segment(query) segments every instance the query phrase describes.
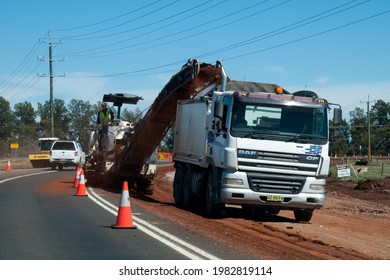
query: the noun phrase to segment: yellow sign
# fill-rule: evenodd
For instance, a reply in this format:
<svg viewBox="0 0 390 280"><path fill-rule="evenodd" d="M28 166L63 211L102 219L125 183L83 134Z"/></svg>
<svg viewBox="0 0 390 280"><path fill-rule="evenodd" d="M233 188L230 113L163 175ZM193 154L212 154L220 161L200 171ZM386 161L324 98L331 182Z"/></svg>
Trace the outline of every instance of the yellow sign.
<svg viewBox="0 0 390 280"><path fill-rule="evenodd" d="M19 148L19 144L17 143L11 143L10 146L11 149L18 149Z"/></svg>
<svg viewBox="0 0 390 280"><path fill-rule="evenodd" d="M50 157L49 154L45 155L46 154L31 154L33 155L29 155L29 160L49 160Z"/></svg>

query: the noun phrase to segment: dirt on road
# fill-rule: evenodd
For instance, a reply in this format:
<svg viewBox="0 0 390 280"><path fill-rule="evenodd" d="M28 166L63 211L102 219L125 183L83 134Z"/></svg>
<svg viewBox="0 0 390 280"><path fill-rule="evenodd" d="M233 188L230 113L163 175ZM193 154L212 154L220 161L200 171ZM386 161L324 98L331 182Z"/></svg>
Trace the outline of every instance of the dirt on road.
<svg viewBox="0 0 390 280"><path fill-rule="evenodd" d="M172 187L174 171L173 166L159 167L159 173L154 183L154 194L147 200L134 197L131 202L185 227L233 248L244 251L255 259L296 260L369 260L390 259L390 180L387 178L383 180L351 181L341 181L329 177L327 187L327 199L324 207L315 211L312 220L308 223L299 223L295 221L292 211L282 211L277 215L268 215L253 217L247 217L241 209L236 207L229 207L223 218L213 219L206 218L200 213L186 211L175 207L172 195Z"/></svg>

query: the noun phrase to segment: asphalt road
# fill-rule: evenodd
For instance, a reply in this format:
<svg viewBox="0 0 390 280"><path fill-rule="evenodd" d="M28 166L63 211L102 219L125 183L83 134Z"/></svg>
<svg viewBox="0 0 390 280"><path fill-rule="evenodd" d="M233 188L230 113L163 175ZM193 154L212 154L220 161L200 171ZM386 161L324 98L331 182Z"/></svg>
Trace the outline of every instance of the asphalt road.
<svg viewBox="0 0 390 280"><path fill-rule="evenodd" d="M37 170L25 171L0 172L0 259L7 260L68 260L131 259L142 260L146 259L171 260L178 260L191 258L191 256L172 249L172 247L139 229L112 229L111 225L116 223L116 216L111 213L95 203L90 197L83 197L75 196L76 190L73 186L74 170L52 172L48 170L39 170L42 174L24 177L19 177L27 174L39 172ZM13 180L6 179L14 176Z"/></svg>

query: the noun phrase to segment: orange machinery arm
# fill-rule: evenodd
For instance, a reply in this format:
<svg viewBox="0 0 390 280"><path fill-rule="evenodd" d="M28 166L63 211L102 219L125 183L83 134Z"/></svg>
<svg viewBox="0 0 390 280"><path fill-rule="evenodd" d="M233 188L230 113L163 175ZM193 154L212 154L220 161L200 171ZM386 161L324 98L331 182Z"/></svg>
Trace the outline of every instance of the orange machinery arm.
<svg viewBox="0 0 390 280"><path fill-rule="evenodd" d="M117 161L115 168L115 173L121 176L132 177L139 175L143 165L152 154L174 122L176 115L176 108L178 100L183 100L188 99L197 95L203 91L211 89L221 84L221 67L218 61L216 66L209 64L201 64L196 60L189 60L178 73L174 75L161 91L144 117L136 125L133 133L127 139L124 148Z"/></svg>

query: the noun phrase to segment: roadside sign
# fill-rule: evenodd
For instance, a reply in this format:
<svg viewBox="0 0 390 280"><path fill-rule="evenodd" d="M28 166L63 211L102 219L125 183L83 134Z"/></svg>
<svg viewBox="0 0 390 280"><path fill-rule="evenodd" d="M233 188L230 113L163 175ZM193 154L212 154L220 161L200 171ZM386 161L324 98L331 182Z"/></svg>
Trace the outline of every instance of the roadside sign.
<svg viewBox="0 0 390 280"><path fill-rule="evenodd" d="M19 144L17 143L11 143L10 146L11 149L18 149L19 148Z"/></svg>
<svg viewBox="0 0 390 280"><path fill-rule="evenodd" d="M350 166L348 165L337 165L338 178L339 177L350 177L351 173L350 172Z"/></svg>

